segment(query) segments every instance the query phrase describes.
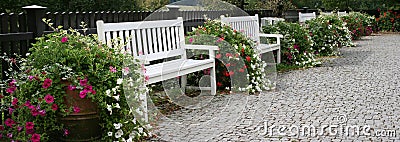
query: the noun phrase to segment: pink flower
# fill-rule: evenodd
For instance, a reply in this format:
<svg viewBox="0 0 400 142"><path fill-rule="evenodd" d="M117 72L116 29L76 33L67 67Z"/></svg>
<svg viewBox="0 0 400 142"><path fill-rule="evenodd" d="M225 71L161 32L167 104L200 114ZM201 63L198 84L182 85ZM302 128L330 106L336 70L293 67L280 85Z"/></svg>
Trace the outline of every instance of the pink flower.
<svg viewBox="0 0 400 142"><path fill-rule="evenodd" d="M87 90L84 90L79 93L80 98L83 98L81 99L85 98L87 94Z"/></svg>
<svg viewBox="0 0 400 142"><path fill-rule="evenodd" d="M76 106L75 107L74 105L73 110L75 113L79 113L80 112L80 108Z"/></svg>
<svg viewBox="0 0 400 142"><path fill-rule="evenodd" d="M50 87L52 83L52 80L48 78L47 77L44 81L43 85L41 86L45 89L46 89Z"/></svg>
<svg viewBox="0 0 400 142"><path fill-rule="evenodd" d="M21 132L23 128L22 126L18 126L17 128L18 132Z"/></svg>
<svg viewBox="0 0 400 142"><path fill-rule="evenodd" d="M40 110L39 112L39 116L40 115L44 117L46 115L46 111L44 110Z"/></svg>
<svg viewBox="0 0 400 142"><path fill-rule="evenodd" d="M299 46L295 44L293 47L298 50L300 50Z"/></svg>
<svg viewBox="0 0 400 142"><path fill-rule="evenodd" d="M4 126L2 125L0 125L0 131L3 131L4 130Z"/></svg>
<svg viewBox="0 0 400 142"><path fill-rule="evenodd" d="M91 90L91 92L94 96L96 93L96 91L95 90Z"/></svg>
<svg viewBox="0 0 400 142"><path fill-rule="evenodd" d="M117 71L116 68L115 68L112 66L109 67L110 71L110 72L115 73Z"/></svg>
<svg viewBox="0 0 400 142"><path fill-rule="evenodd" d="M8 109L10 115L13 113L14 109L10 107Z"/></svg>
<svg viewBox="0 0 400 142"><path fill-rule="evenodd" d="M194 39L192 38L190 38L189 41L189 43L192 43Z"/></svg>
<svg viewBox="0 0 400 142"><path fill-rule="evenodd" d="M30 81L32 81L34 77L35 76L30 76L28 77Z"/></svg>
<svg viewBox="0 0 400 142"><path fill-rule="evenodd" d="M31 112L32 116L36 116L39 115L39 111L35 108L30 110L32 111Z"/></svg>
<svg viewBox="0 0 400 142"><path fill-rule="evenodd" d="M34 127L34 123L32 122L26 122L25 128L28 130L31 129L35 128Z"/></svg>
<svg viewBox="0 0 400 142"><path fill-rule="evenodd" d="M82 80L80 80L80 86L86 86L88 82L87 78L86 78Z"/></svg>
<svg viewBox="0 0 400 142"><path fill-rule="evenodd" d="M12 127L12 125L16 124L15 121L9 118L7 118L5 122L5 125L9 127Z"/></svg>
<svg viewBox="0 0 400 142"><path fill-rule="evenodd" d="M217 54L216 57L217 59L221 58L221 54Z"/></svg>
<svg viewBox="0 0 400 142"><path fill-rule="evenodd" d="M58 110L58 105L54 103L53 105L52 103L51 109L55 111Z"/></svg>
<svg viewBox="0 0 400 142"><path fill-rule="evenodd" d="M70 130L66 129L64 131L64 136L68 136L69 135L69 131Z"/></svg>
<svg viewBox="0 0 400 142"><path fill-rule="evenodd" d="M15 106L17 105L18 101L17 97L16 99L15 97L12 102L12 105Z"/></svg>
<svg viewBox="0 0 400 142"><path fill-rule="evenodd" d="M62 37L61 42L64 43L68 41L68 37L64 36L66 37Z"/></svg>
<svg viewBox="0 0 400 142"><path fill-rule="evenodd" d="M37 133L33 134L30 140L33 142L40 142L40 134L35 134Z"/></svg>
<svg viewBox="0 0 400 142"><path fill-rule="evenodd" d="M145 81L147 82L149 80L149 76L147 75L145 75Z"/></svg>
<svg viewBox="0 0 400 142"><path fill-rule="evenodd" d="M46 102L46 103L50 104L54 102L54 97L52 95L48 94L44 97L44 98Z"/></svg>
<svg viewBox="0 0 400 142"><path fill-rule="evenodd" d="M28 134L34 134L35 130L34 132L34 129L27 129L26 132Z"/></svg>
<svg viewBox="0 0 400 142"><path fill-rule="evenodd" d="M76 87L72 85L70 85L67 87L69 88L67 89L72 91L76 89Z"/></svg>
<svg viewBox="0 0 400 142"><path fill-rule="evenodd" d="M8 138L12 138L13 136L13 134L12 133L8 133L7 136Z"/></svg>
<svg viewBox="0 0 400 142"><path fill-rule="evenodd" d="M85 91L86 89L88 93L89 92L91 91L93 87L91 85L87 85L86 87L85 85Z"/></svg>

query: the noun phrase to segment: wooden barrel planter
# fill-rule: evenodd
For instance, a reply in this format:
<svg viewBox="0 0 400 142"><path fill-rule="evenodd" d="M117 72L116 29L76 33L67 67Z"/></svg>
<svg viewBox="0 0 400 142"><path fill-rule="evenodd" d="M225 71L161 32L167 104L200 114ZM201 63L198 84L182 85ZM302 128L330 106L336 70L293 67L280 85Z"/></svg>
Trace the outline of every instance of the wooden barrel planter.
<svg viewBox="0 0 400 142"><path fill-rule="evenodd" d="M101 136L101 128L99 124L100 119L99 118L98 108L96 103L92 102L91 99L87 98L87 97L83 99L79 97L79 91L71 91L66 88L66 96L64 99L64 103L67 107L71 107L75 106L80 108L80 111L76 113L72 112L66 116L62 116L60 113L59 120L64 126L68 130L69 134L66 136L61 136L60 140L63 141L76 142L80 142L93 141L98 140ZM67 82L66 85L68 86L70 83Z"/></svg>

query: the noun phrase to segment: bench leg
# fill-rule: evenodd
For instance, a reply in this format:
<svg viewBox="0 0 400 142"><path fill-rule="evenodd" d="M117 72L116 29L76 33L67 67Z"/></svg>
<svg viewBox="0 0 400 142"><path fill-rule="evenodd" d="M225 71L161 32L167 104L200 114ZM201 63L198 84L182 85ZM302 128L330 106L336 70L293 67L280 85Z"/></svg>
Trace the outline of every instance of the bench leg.
<svg viewBox="0 0 400 142"><path fill-rule="evenodd" d="M277 54L277 64L280 64L281 62L281 49L279 47Z"/></svg>
<svg viewBox="0 0 400 142"><path fill-rule="evenodd" d="M182 77L181 75L181 88L183 92L185 92L187 83L187 75L183 75Z"/></svg>
<svg viewBox="0 0 400 142"><path fill-rule="evenodd" d="M216 88L217 90L216 85L216 78L215 63L214 65L211 69L210 74L210 79L211 83L210 81L211 85L211 95L216 95Z"/></svg>

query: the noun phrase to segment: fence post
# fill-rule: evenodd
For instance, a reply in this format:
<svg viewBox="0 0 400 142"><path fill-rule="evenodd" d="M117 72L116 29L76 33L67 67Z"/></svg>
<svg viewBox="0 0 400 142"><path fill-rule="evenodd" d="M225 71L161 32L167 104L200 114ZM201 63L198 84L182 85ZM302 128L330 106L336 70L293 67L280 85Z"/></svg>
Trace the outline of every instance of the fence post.
<svg viewBox="0 0 400 142"><path fill-rule="evenodd" d="M43 17L44 19L46 7L39 6L35 5L30 5L32 6L27 6L23 7L27 14L27 21L28 30L29 32L33 32L33 37L35 38L43 35L43 33L45 29L45 24L42 20ZM32 41L34 41L33 39Z"/></svg>

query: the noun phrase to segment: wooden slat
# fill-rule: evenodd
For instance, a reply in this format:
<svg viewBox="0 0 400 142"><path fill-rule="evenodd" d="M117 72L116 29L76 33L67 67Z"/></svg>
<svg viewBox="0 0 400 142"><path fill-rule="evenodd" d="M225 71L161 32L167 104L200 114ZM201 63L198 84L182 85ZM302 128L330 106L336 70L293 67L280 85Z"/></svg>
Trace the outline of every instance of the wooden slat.
<svg viewBox="0 0 400 142"><path fill-rule="evenodd" d="M141 29L142 36L141 37L143 41L142 43L143 47L143 54L145 55L149 54L148 45L149 42L147 42L147 34L146 29Z"/></svg>
<svg viewBox="0 0 400 142"><path fill-rule="evenodd" d="M153 41L151 37L152 37L152 34L151 29L146 29L145 33L146 31L147 33L147 41L149 53L150 54L154 53L153 48Z"/></svg>
<svg viewBox="0 0 400 142"><path fill-rule="evenodd" d="M154 52L160 52L158 46L157 37L157 33L155 28L151 29L152 31L152 36L153 42Z"/></svg>
<svg viewBox="0 0 400 142"><path fill-rule="evenodd" d="M163 49L162 34L163 34L161 30L161 28L156 28L157 32L158 47L158 52L163 52L164 50Z"/></svg>
<svg viewBox="0 0 400 142"><path fill-rule="evenodd" d="M126 37L126 43L127 41L125 49L126 50L128 54L132 54L132 50L131 47L132 49L131 42L132 44L131 36L129 32L131 31L127 30L126 30L124 34Z"/></svg>
<svg viewBox="0 0 400 142"><path fill-rule="evenodd" d="M76 21L76 13L72 12L69 12L69 18L70 22L69 20L70 27L68 27L66 28L70 28L71 26L71 28L76 29L77 28Z"/></svg>
<svg viewBox="0 0 400 142"><path fill-rule="evenodd" d="M20 40L20 49L22 57L26 57L26 53L28 53L28 41L26 41L33 38L33 33L30 33L31 37L28 38L30 39L24 40ZM19 25L19 28L20 32L26 32L27 30L26 15L23 13L19 13L19 23L18 21Z"/></svg>
<svg viewBox="0 0 400 142"><path fill-rule="evenodd" d="M61 13L57 12L54 13L55 17L54 15L55 19L54 20L54 25L56 28L61 25L62 25L62 19L63 21Z"/></svg>
<svg viewBox="0 0 400 142"><path fill-rule="evenodd" d="M171 44L171 50L177 49L176 48L176 37L177 35L175 33L175 27L171 27L170 32L171 30L171 41L172 39Z"/></svg>
<svg viewBox="0 0 400 142"><path fill-rule="evenodd" d="M136 30L137 38L136 36L137 44L138 51L138 55L139 57L141 53L143 55L144 54L143 50L142 41L141 30Z"/></svg>
<svg viewBox="0 0 400 142"><path fill-rule="evenodd" d="M94 12L90 11L91 12L87 12L89 13L87 14L89 18L88 21L89 19L88 25L89 23L89 28L95 28L96 26L96 24L95 24L97 20L95 19L96 17Z"/></svg>
<svg viewBox="0 0 400 142"><path fill-rule="evenodd" d="M161 35L163 42L163 49L164 53L166 51L168 51L167 44L167 39L166 30L168 30L164 27L162 27L161 30Z"/></svg>
<svg viewBox="0 0 400 142"><path fill-rule="evenodd" d="M131 35L132 47L132 51L134 56L138 56L137 44L135 43L138 43L134 40L136 40L136 31L135 30L131 30Z"/></svg>
<svg viewBox="0 0 400 142"><path fill-rule="evenodd" d="M63 18L62 22L63 20L63 29L68 29L69 25L69 17L68 13L64 12L62 14Z"/></svg>

